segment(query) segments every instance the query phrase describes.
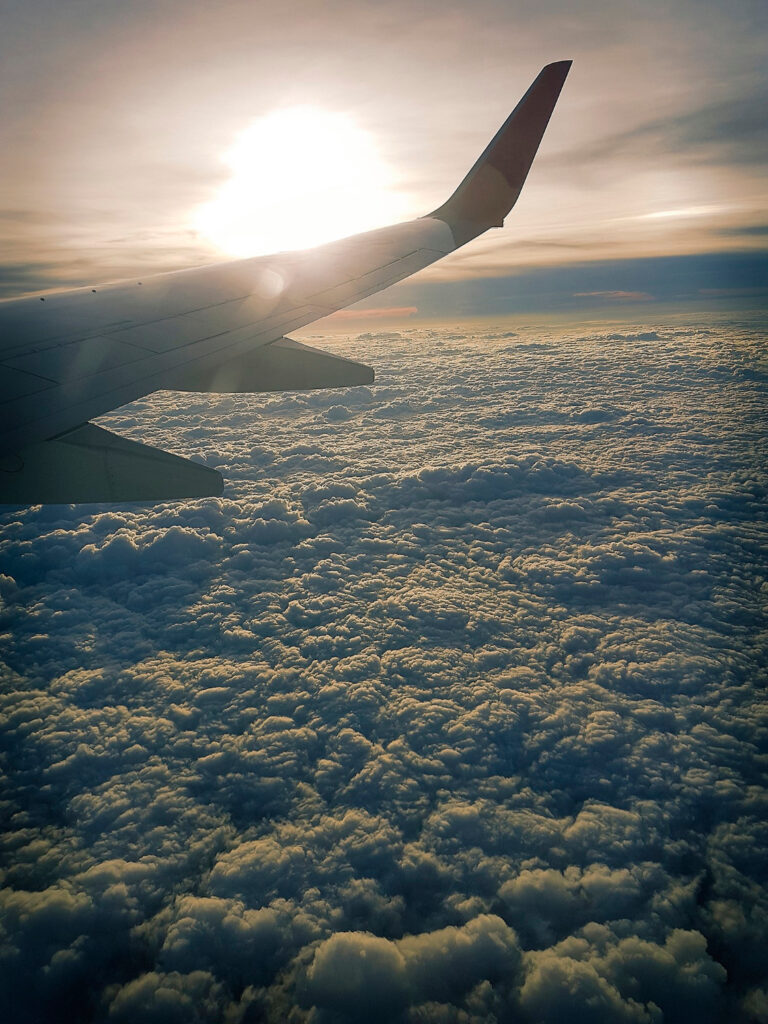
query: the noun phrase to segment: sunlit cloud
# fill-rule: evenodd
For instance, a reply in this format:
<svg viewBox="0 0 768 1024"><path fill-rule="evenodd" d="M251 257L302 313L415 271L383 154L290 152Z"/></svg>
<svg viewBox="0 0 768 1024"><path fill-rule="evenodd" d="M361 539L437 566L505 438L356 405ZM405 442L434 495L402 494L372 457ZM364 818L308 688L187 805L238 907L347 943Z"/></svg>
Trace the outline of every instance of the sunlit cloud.
<svg viewBox="0 0 768 1024"><path fill-rule="evenodd" d="M593 298L604 299L610 301L648 301L653 299L652 295L646 292L639 291L605 290L578 292L573 293L575 298Z"/></svg>
<svg viewBox="0 0 768 1024"><path fill-rule="evenodd" d="M682 218L693 218L707 216L717 215L722 213L731 208L724 204L710 204L708 205L696 205L663 210L639 215L636 219L643 220L667 219Z"/></svg>
<svg viewBox="0 0 768 1024"><path fill-rule="evenodd" d="M0 981L14 1024L285 1021L305 1024L516 1020L520 1024L759 1021L764 1000L768 899L764 883L765 791L759 744L763 704L760 597L767 585L763 522L765 415L762 333L705 316L661 324L651 316L549 329L525 321L373 330L319 343L377 368L372 387L263 395L159 394L110 413L104 426L220 467L228 480L226 497L173 504L8 509L0 542L4 683L0 690L6 835L1 847L3 935Z"/></svg>
<svg viewBox="0 0 768 1024"><path fill-rule="evenodd" d="M326 320L354 321L355 320L407 318L418 314L419 310L414 306L402 306L400 307L386 307L363 309L347 309L337 311L329 316Z"/></svg>

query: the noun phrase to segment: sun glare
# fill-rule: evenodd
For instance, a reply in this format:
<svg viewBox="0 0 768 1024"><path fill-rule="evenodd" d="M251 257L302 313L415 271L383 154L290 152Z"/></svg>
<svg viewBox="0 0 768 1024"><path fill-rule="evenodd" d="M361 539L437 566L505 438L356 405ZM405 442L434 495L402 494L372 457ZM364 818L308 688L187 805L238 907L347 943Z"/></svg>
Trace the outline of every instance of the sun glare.
<svg viewBox="0 0 768 1024"><path fill-rule="evenodd" d="M372 135L359 127L350 116L309 107L293 107L262 116L241 132L223 159L232 174L211 201L195 210L194 229L228 255L236 258L307 247L387 224L407 216L406 198L395 190L394 174L379 155Z"/></svg>

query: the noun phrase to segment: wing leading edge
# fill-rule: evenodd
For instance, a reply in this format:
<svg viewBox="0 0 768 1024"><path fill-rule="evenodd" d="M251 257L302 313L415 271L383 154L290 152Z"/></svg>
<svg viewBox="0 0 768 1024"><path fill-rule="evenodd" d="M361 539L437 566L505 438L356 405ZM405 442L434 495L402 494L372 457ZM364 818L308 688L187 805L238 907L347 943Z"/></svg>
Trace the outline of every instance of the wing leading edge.
<svg viewBox="0 0 768 1024"><path fill-rule="evenodd" d="M372 382L373 370L286 339L284 335L410 276L503 221L517 200L572 62L563 61L546 66L451 197L427 217L330 243L312 250L237 261L156 276L136 282L0 302L0 502L17 503L135 500L148 501L219 494L223 486L220 474L199 464L123 439L87 421L159 389L235 392L340 387Z"/></svg>

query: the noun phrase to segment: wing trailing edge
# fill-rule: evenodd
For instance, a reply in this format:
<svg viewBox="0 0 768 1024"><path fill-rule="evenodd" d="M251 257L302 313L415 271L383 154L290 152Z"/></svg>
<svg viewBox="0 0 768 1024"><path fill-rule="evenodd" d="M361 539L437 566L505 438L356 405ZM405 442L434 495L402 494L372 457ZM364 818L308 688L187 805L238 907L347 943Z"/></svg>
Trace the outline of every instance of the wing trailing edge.
<svg viewBox="0 0 768 1024"><path fill-rule="evenodd" d="M224 481L218 472L195 462L150 446L128 440L94 424L88 423L63 435L28 446L17 455L3 457L0 463L0 503L13 504L156 501L221 495Z"/></svg>
<svg viewBox="0 0 768 1024"><path fill-rule="evenodd" d="M185 368L175 388L186 391L229 393L249 393L337 388L371 384L375 380L372 367L324 351L288 338L282 339L210 369Z"/></svg>
<svg viewBox="0 0 768 1024"><path fill-rule="evenodd" d="M217 471L160 449L126 439L90 422L65 434L27 446L17 454L0 458L0 504L41 504L103 502L145 502L221 495L224 481ZM185 391L220 393L245 393L336 388L370 384L374 379L374 370L363 364L334 355L290 339L284 338L217 367L203 369L187 368L174 388Z"/></svg>

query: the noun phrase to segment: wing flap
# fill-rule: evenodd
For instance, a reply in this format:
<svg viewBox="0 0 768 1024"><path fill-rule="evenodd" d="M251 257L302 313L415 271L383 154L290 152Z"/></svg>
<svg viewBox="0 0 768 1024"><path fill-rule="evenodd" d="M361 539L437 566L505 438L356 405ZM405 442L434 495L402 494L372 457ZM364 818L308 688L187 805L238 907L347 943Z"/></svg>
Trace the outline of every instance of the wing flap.
<svg viewBox="0 0 768 1024"><path fill-rule="evenodd" d="M223 480L218 472L195 462L149 446L128 440L88 422L67 434L28 446L17 455L3 457L0 461L0 503L7 504L149 501L215 496L223 492Z"/></svg>
<svg viewBox="0 0 768 1024"><path fill-rule="evenodd" d="M375 378L373 369L361 363L334 355L290 339L285 338L217 366L205 369L185 368L177 386L178 390L227 393L237 393L306 390L346 387L371 384Z"/></svg>

